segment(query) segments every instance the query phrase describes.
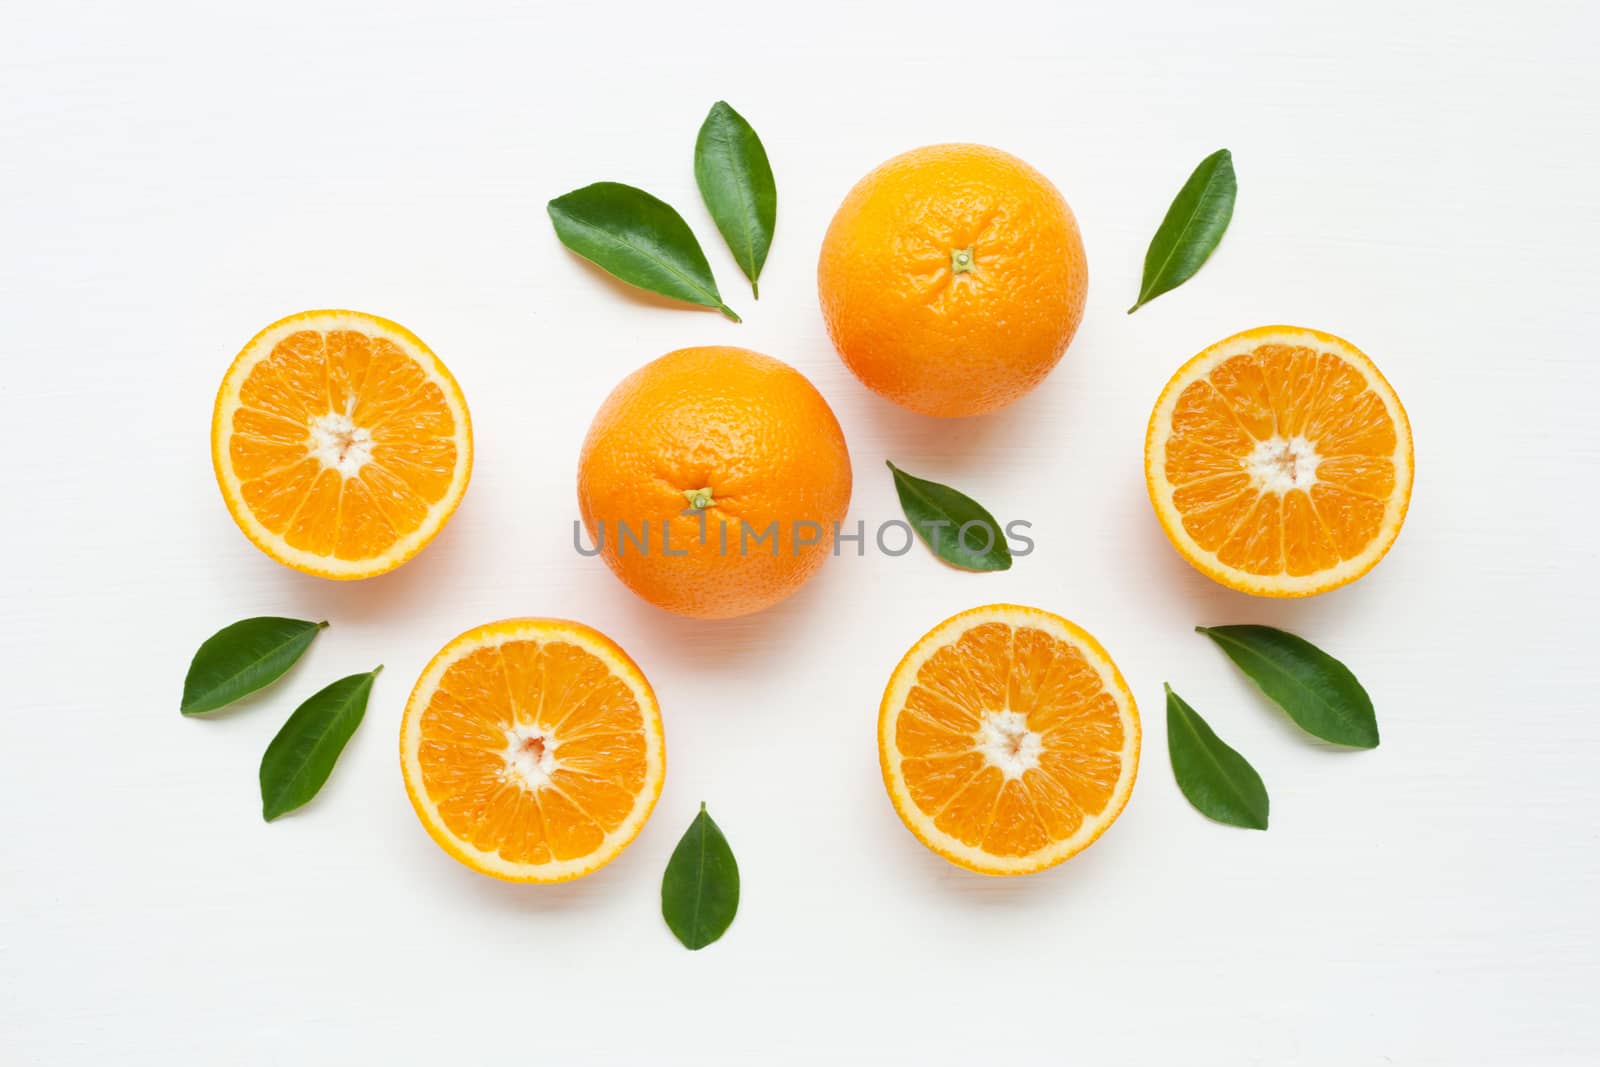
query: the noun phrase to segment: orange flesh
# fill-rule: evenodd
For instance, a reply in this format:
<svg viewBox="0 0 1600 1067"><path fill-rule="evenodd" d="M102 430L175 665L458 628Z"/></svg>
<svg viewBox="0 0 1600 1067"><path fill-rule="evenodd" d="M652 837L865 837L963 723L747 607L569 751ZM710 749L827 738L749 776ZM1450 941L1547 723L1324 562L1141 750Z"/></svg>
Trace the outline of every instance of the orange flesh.
<svg viewBox="0 0 1600 1067"><path fill-rule="evenodd" d="M1356 368L1337 356L1304 347L1268 344L1224 361L1183 390L1175 406L1165 454L1166 476L1174 487L1173 502L1189 535L1224 565L1253 574L1302 576L1320 572L1362 553L1379 534L1395 483L1396 427L1383 402ZM1263 444L1283 475L1306 484L1279 491L1265 488L1251 473L1251 461ZM1286 444L1297 437L1310 444L1317 460L1310 466Z"/></svg>
<svg viewBox="0 0 1600 1067"><path fill-rule="evenodd" d="M932 655L920 668L895 725L895 743L902 756L901 772L912 801L942 831L966 844L998 856L1025 856L1075 833L1084 820L1104 812L1121 774L1124 731L1116 700L1103 687L1099 674L1076 648L1041 630L995 622L978 625ZM986 716L1002 711L1015 712L1041 740L1036 765L1013 777L991 762L979 747ZM1002 734L1002 750L1015 755L1024 743L1018 731L1014 740Z"/></svg>
<svg viewBox="0 0 1600 1067"><path fill-rule="evenodd" d="M456 425L443 393L404 351L388 340L349 330L320 331L306 329L288 335L251 371L239 390L240 406L233 415L228 446L230 460L240 480L244 503L262 524L293 547L317 555L355 561L377 557L422 525L430 509L450 492L457 460ZM319 458L312 428L328 416L346 416L353 429L370 435L370 458L348 476ZM335 448L344 452L369 446L336 434Z"/></svg>
<svg viewBox="0 0 1600 1067"><path fill-rule="evenodd" d="M427 793L449 831L461 840L515 864L539 864L588 856L630 815L647 775L644 714L631 691L597 656L569 642L518 640L475 650L449 666L421 717L418 756ZM517 767L542 761L550 770L534 782Z"/></svg>

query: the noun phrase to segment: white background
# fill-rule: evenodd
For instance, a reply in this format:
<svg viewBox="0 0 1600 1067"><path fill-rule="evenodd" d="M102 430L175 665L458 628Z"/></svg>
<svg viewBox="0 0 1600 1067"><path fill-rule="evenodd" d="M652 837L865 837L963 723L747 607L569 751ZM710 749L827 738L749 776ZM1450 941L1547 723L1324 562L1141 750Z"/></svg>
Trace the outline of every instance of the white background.
<svg viewBox="0 0 1600 1067"><path fill-rule="evenodd" d="M1597 491L1597 16L1583 4L998 3L685 5L7 4L0 106L0 409L5 577L0 586L0 1061L11 1063L1083 1063L1568 1063L1600 1057L1595 598ZM1034 524L1039 550L1002 576L949 571L926 555L833 559L799 596L762 616L719 624L685 621L648 607L571 546L576 452L591 414L622 375L667 350L694 343L739 343L791 361L834 403L856 462L852 519L896 517L886 457ZM1418 476L1408 524L1388 560L1359 584L1308 602L1261 602L1217 587L1179 561L1145 500L1140 451L1150 404L1179 362L1221 336L1274 320L1336 331L1368 351L1393 382L1414 419ZM900 150L950 139L987 142L1027 158L1059 184L1079 216L1092 270L1087 317L1063 364L1033 396L998 415L951 425L903 413L863 390L831 351L816 304L814 261L830 213L856 178ZM557 888L504 886L454 864L421 831L402 791L395 742L403 700L428 655L466 626L521 613L577 617L613 635L643 666L664 704L670 771L655 817L624 856L593 877ZM922 849L893 815L877 770L873 723L884 680L903 649L949 613L997 599L1038 603L1091 628L1119 661L1144 708L1145 762L1128 810L1101 842L1060 869L1016 881L969 875ZM225 513L211 475L206 437L215 386L238 347L278 316L326 305L372 310L415 329L456 372L474 414L478 461L464 506L435 544L396 574L336 584L284 570L248 545ZM677 205L698 233L741 326L626 291L559 247L544 213L547 199L598 178L638 183ZM1337 752L1298 733L1191 626L1248 620L1291 627L1348 661L1376 699L1383 747ZM724 96L762 133L780 185L779 231L755 303L695 193L690 150L705 109ZM365 722L318 800L290 819L263 825L255 777L261 750L295 704L328 679L385 663ZM269 612L333 621L289 678L251 705L196 722L176 711L188 657L221 624ZM1191 166L1220 145L1234 150L1241 193L1231 232L1199 277L1129 318L1146 242ZM1166 758L1162 682L1169 681L1262 771L1274 803L1265 835L1207 823L1177 793ZM734 844L745 882L741 914L723 941L690 955L659 919L661 868L703 798Z"/></svg>

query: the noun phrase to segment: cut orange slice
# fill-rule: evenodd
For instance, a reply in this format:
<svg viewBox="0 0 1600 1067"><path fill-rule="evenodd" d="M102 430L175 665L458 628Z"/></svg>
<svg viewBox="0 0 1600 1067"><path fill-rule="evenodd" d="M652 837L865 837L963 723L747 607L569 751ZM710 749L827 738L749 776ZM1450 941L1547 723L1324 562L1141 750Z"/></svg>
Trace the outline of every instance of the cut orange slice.
<svg viewBox="0 0 1600 1067"><path fill-rule="evenodd" d="M1265 326L1235 335L1204 350L1173 375L1157 402L1148 427L1145 458L1148 492L1165 533L1187 562L1220 583L1246 593L1277 597L1309 596L1348 584L1370 571L1391 547L1406 516L1413 478L1413 447L1408 417L1393 389L1366 355L1337 336L1296 326Z"/></svg>
<svg viewBox="0 0 1600 1067"><path fill-rule="evenodd" d="M586 875L615 858L640 832L659 796L664 778L664 749L660 714L652 688L632 660L606 636L578 622L527 618L490 623L464 633L445 646L425 668L408 701L400 733L401 764L407 793L425 829L446 852L475 871L514 882L558 882Z"/></svg>
<svg viewBox="0 0 1600 1067"><path fill-rule="evenodd" d="M888 793L903 822L922 843L952 863L987 875L1025 874L1059 864L1092 844L1123 811L1135 779L1142 735L1134 698L1112 660L1092 636L1064 618L1035 608L998 604L968 610L942 622L912 647L892 673L881 705L879 723L880 762Z"/></svg>
<svg viewBox="0 0 1600 1067"><path fill-rule="evenodd" d="M252 339L230 366L216 398L211 435L213 466L227 507L243 533L273 560L311 574L338 579L366 578L389 571L415 555L440 531L464 495L472 464L472 437L467 405L449 371L415 335L388 320L350 310L310 311L275 322Z"/></svg>

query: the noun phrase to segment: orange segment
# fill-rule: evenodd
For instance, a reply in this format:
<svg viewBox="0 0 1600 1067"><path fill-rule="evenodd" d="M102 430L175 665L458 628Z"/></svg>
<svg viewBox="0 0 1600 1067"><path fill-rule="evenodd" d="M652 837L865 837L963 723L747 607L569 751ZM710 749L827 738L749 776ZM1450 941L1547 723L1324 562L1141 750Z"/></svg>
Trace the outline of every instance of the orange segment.
<svg viewBox="0 0 1600 1067"><path fill-rule="evenodd" d="M418 338L391 321L352 311L312 311L280 320L259 333L234 360L219 390L212 422L213 466L228 509L246 536L274 560L311 574L342 579L370 577L391 570L413 556L438 533L460 502L470 475L472 452L470 420L464 399L448 370Z"/></svg>
<svg viewBox="0 0 1600 1067"><path fill-rule="evenodd" d="M1176 549L1197 569L1233 589L1264 596L1307 596L1354 581L1375 566L1396 539L1408 505L1414 464L1409 422L1398 397L1368 357L1347 342L1326 332L1270 325L1239 334L1206 349L1183 366L1167 384L1152 414L1146 441L1146 482L1159 520Z"/></svg>
<svg viewBox="0 0 1600 1067"><path fill-rule="evenodd" d="M512 882L555 882L583 876L615 858L643 828L663 787L664 753L659 709L649 684L626 654L604 635L582 624L553 619L514 619L484 625L459 636L436 655L423 672L407 704L400 737L401 764L408 794L425 829L448 854L479 872Z"/></svg>
<svg viewBox="0 0 1600 1067"><path fill-rule="evenodd" d="M926 846L953 863L986 874L1023 874L1058 864L1090 845L1119 815L1134 785L1141 730L1133 697L1109 656L1092 636L1061 617L1034 608L997 604L966 611L936 626L909 651L892 674L880 708L879 749L886 788L903 822Z"/></svg>

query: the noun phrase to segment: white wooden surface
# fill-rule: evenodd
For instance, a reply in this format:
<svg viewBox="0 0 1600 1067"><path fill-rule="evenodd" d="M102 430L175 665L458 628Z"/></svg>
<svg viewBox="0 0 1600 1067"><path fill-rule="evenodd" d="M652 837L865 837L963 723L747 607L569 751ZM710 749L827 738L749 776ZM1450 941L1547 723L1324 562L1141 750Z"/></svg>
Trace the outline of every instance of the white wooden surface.
<svg viewBox="0 0 1600 1067"><path fill-rule="evenodd" d="M9 1063L1172 1063L1569 1063L1600 1057L1595 663L1597 108L1594 8L1577 3L1288 4L814 3L725 5L7 4L0 106L0 397L5 695L0 716L0 1060ZM851 515L874 522L896 515L885 457L1034 523L1039 551L999 577L952 573L925 556L841 558L783 607L747 621L698 625L654 612L570 546L575 455L590 415L617 378L649 358L688 343L740 343L792 361L830 397L850 439L858 484ZM1182 359L1229 332L1277 320L1345 334L1385 369L1414 418L1419 468L1409 523L1388 561L1357 586L1304 603L1262 603L1217 588L1181 564L1154 524L1141 483L1141 433L1158 388ZM851 182L891 153L943 139L988 141L1027 158L1058 182L1079 215L1092 267L1088 316L1063 365L1034 396L998 416L951 426L901 413L863 391L828 348L812 277L822 229ZM529 612L579 617L617 637L654 680L668 718L669 780L653 821L622 859L584 882L546 889L503 886L459 868L428 842L403 797L394 746L402 701L427 655L468 624ZM894 817L878 778L872 721L886 673L910 641L954 610L1008 598L1055 608L1099 634L1134 684L1148 731L1142 777L1119 825L1066 867L1020 881L971 877L921 849ZM268 320L312 306L350 306L396 317L432 344L464 383L479 451L466 504L434 546L391 577L343 586L286 572L245 543L219 503L205 445L213 390L233 352ZM639 183L678 205L699 233L742 326L626 293L558 247L543 211L547 198L600 177ZM1376 697L1384 744L1374 753L1331 752L1287 727L1191 626L1243 620L1284 624L1346 658ZM764 135L780 182L780 230L755 304L697 200L689 154L704 109L724 96ZM366 722L316 803L270 828L257 814L260 751L296 701L330 678L385 663ZM334 626L276 692L214 721L182 721L175 710L188 655L218 625L258 612L330 618ZM1161 682L1172 681L1263 773L1274 799L1270 833L1228 831L1186 808L1166 764ZM1128 318L1146 240L1190 166L1222 144L1234 149L1242 192L1231 233L1198 279ZM731 837L744 873L744 907L725 940L693 956L674 943L657 914L660 870L702 798Z"/></svg>

